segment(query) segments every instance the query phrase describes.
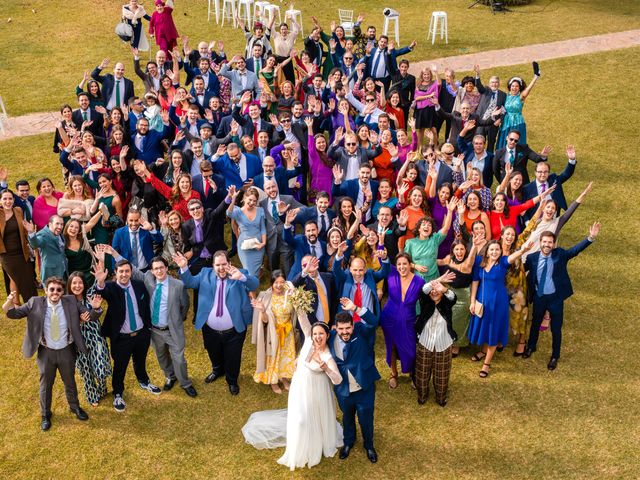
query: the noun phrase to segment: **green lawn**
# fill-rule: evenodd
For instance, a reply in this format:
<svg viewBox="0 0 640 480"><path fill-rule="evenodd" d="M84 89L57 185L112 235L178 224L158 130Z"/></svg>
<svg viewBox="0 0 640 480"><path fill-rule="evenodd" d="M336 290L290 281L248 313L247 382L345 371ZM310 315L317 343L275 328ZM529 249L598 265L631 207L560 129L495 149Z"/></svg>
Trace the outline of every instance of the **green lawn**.
<svg viewBox="0 0 640 480"><path fill-rule="evenodd" d="M548 142L555 147L550 159L554 172L563 168L565 161L564 145L574 143L578 153L578 170L565 189L568 199L573 199L591 179L595 181L594 190L563 231L561 244L568 247L582 238L593 220L603 221L603 230L596 243L573 262L570 268L576 294L566 303L563 354L557 371L551 373L545 368L550 352L550 333L542 333L539 351L529 360L513 359L510 346L495 359L489 379L478 379L478 366L463 355L454 361L449 403L444 410L431 401L420 408L405 377L396 391L389 391L381 333L378 338L377 361L384 380L379 383L376 413L376 446L381 460L373 467L366 459L360 442L348 460L327 459L317 467L294 474L300 478L374 477L382 479L467 478L589 478L632 479L638 477L640 386L637 380L637 317L640 264L636 214L638 171L635 166L637 133L628 113L628 81L640 70L640 48L544 62L544 75L527 101L525 112L530 134L529 144L538 149ZM286 406L286 398L252 382L255 353L248 341L245 347L239 397L231 398L224 384L204 385L210 366L200 338L187 324L187 358L200 397L189 399L179 388L155 398L136 387L131 369L127 378L127 413L119 415L113 411L109 395L97 409L86 407L92 419L83 425L68 414L60 380L54 390L53 430L45 434L39 431L38 376L35 361L21 359L20 349L25 322L2 319L0 323L0 439L0 477L17 478L292 478L288 471L275 463L282 451L257 451L244 443L240 429L252 411ZM3 141L0 151L0 165L9 166L12 180L23 175L32 180L45 173L60 178L49 135ZM529 66L494 70L503 78L516 73L529 77ZM148 362L151 378L158 383L164 381L151 352ZM551 3L548 11L569 4Z"/></svg>
<svg viewBox="0 0 640 480"><path fill-rule="evenodd" d="M401 13L401 40L405 45L415 38L419 43L418 48L408 57L412 61L564 39L637 28L640 5L636 0L617 0L613 3L588 0L538 0L525 7L514 8L514 13L494 15L484 6L467 9L472 0L407 1L393 2L386 0L355 0L348 4L335 0L314 1L301 0L293 2L295 7L302 10L305 33L310 30L311 16L315 14L327 31L331 20L337 19L337 7L350 8L367 13L366 24L375 24L381 32L383 24L382 9L392 4ZM92 70L104 57L125 61L128 77L134 79L130 50L113 33L124 0L77 0L63 7L60 1L38 0L5 0L0 3L0 35L3 47L0 51L0 91L11 117L33 112L58 110L62 103L74 101L75 86L86 69ZM227 52L236 53L244 50L244 40L241 33L206 22L207 0L177 0L176 23L179 33L190 36L193 47L200 39L224 40ZM431 10L446 10L449 17L449 45L438 42L433 46L426 40ZM152 0L145 3L148 12L152 11ZM137 88L142 88L141 82L137 81Z"/></svg>

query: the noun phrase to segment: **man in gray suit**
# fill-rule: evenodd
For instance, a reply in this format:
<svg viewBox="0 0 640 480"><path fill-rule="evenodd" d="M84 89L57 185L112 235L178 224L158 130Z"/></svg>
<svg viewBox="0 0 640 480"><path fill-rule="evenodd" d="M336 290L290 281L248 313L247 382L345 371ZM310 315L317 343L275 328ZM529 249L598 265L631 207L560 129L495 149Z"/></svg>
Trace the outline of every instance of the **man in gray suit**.
<svg viewBox="0 0 640 480"><path fill-rule="evenodd" d="M283 239L282 233L284 224L284 215L287 210L301 209L302 205L290 195L280 195L276 181L272 180L265 180L264 185L264 190L268 197L259 202L264 211L266 221L267 239L266 249L271 269L271 271L280 268L280 261L282 256L282 269L287 276L294 261L294 253L290 246Z"/></svg>
<svg viewBox="0 0 640 480"><path fill-rule="evenodd" d="M189 297L182 281L168 275L168 263L162 256L155 256L150 263L150 270L144 273L133 266L132 278L143 282L149 294L151 317L151 342L155 351L159 364L165 375L166 381L163 389L167 391L171 390L177 381L190 397L196 397L197 393L187 372L187 365L184 353L185 349L184 321L189 309ZM97 248L103 248L107 254L112 255L116 262L124 258L109 245L102 245Z"/></svg>
<svg viewBox="0 0 640 480"><path fill-rule="evenodd" d="M67 260L65 254L65 243L62 234L64 223L63 218L57 215L52 215L49 220L48 225L40 231L36 232L33 222L24 222L24 226L28 233L28 242L33 249L39 249L41 257L41 269L40 273L43 284L46 279L53 276L65 278L67 271Z"/></svg>
<svg viewBox="0 0 640 480"><path fill-rule="evenodd" d="M238 102L243 92L248 90L252 91L254 100L258 98L260 94L260 90L258 80L256 74L250 71L246 68L246 63L243 57L237 55L232 58L231 63L225 63L221 68L219 74L231 81L231 102Z"/></svg>
<svg viewBox="0 0 640 480"><path fill-rule="evenodd" d="M51 410L53 385L58 370L64 384L66 397L71 411L80 420L88 420L88 416L79 404L75 376L75 365L77 352L88 353L80 329L80 321L97 320L101 312L100 306L101 298L96 294L91 302L93 308L91 312L71 295L63 295L65 284L61 277L49 277L45 283L45 297L31 297L26 304L19 306L13 304L18 293L11 291L2 307L7 317L11 319L28 318L22 348L24 358L31 358L37 351L37 363L40 374L40 389L41 429L46 432L51 426Z"/></svg>

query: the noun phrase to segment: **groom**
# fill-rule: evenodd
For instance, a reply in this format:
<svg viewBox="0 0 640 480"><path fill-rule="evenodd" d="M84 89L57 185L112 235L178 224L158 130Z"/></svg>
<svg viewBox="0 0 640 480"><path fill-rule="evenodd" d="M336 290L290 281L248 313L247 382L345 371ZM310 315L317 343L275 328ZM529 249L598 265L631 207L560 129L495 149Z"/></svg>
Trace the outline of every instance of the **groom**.
<svg viewBox="0 0 640 480"><path fill-rule="evenodd" d="M373 463L377 463L377 454L373 446L374 420L375 385L380 376L375 366L373 346L370 340L375 334L375 329L378 324L378 318L366 308L359 308L347 297L340 300L343 310L335 316L336 328L331 334L329 342L330 351L336 362L344 381L334 387L339 406L343 413L344 445L340 451L339 458L344 459L348 457L356 439L356 430L355 417L357 413L362 433L364 446L367 453L367 458ZM352 316L355 311L362 320L354 325Z"/></svg>

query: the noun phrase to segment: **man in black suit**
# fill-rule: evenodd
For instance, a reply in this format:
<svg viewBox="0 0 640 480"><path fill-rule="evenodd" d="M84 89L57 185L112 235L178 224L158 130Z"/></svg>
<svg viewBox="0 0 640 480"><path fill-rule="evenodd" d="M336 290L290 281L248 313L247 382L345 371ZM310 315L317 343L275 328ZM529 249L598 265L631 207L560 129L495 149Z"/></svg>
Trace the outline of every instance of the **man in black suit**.
<svg viewBox="0 0 640 480"><path fill-rule="evenodd" d="M550 165L546 162L541 162L537 163L535 173L536 179L522 187L522 198L523 202L533 198L547 191L551 186L556 185L555 189L551 194L551 198L557 205L556 215L559 215L561 210L567 210L567 204L563 189L563 183L570 179L574 173L577 160L575 150L573 146L569 145L567 149L568 162L563 172L559 174L550 173ZM533 207L524 213L524 220L530 220L537 208Z"/></svg>
<svg viewBox="0 0 640 480"><path fill-rule="evenodd" d="M8 319L18 319L27 317L27 325L22 347L24 358L31 358L37 351L37 363L40 374L40 389L41 429L46 432L51 426L51 411L53 386L58 370L64 384L66 397L71 411L81 420L88 420L88 415L79 405L75 376L75 364L78 351L87 355L88 352L80 330L80 319L84 322L91 320L97 321L101 311L99 307L101 298L94 298L91 303L96 307L90 311L71 295L63 295L65 283L61 277L49 277L46 281L44 297L33 296L23 305L15 306L17 292L10 292L2 308Z"/></svg>
<svg viewBox="0 0 640 480"><path fill-rule="evenodd" d="M445 77L441 82L441 85L439 90L438 101L440 108L446 112L452 113L459 85L459 82L456 82L455 77L455 72L451 69L445 69L444 73ZM436 120L436 126L438 134L439 135L442 124L445 123L445 140L450 137L451 124L451 120L442 116L438 116Z"/></svg>
<svg viewBox="0 0 640 480"><path fill-rule="evenodd" d="M133 359L134 371L141 388L157 395L161 394L161 389L151 383L146 368L146 360L150 342L151 318L148 295L144 282L132 279L132 269L131 264L128 260L124 259L115 263L115 281L106 282L107 272L101 261L94 272L97 290L107 302L108 308L101 329L101 334L105 337L110 337L111 353L114 362L112 384L114 395L114 409L118 412L124 412L126 405L123 396L125 375L131 358Z"/></svg>
<svg viewBox="0 0 640 480"><path fill-rule="evenodd" d="M188 202L188 209L192 218L184 222L181 227L184 244L184 252L189 261L189 270L195 277L203 268L212 266L213 254L217 251L222 250L226 251L227 247L224 237L225 211L228 205L226 201L221 201L215 209L204 209L201 200L193 199ZM193 319L195 320L198 308L198 289L194 289L193 298Z"/></svg>
<svg viewBox="0 0 640 480"><path fill-rule="evenodd" d="M475 113L483 120L490 120L493 112L497 108L502 108L506 101L506 93L500 89L500 80L498 76L491 76L489 82L489 89L482 84L480 77L480 69L477 64L475 67L476 74L475 81L476 86L481 95L480 101ZM483 135L487 138L487 151L493 153L499 129L499 125L495 125L503 115L499 117L495 117L493 124L480 127L477 133Z"/></svg>
<svg viewBox="0 0 640 480"><path fill-rule="evenodd" d="M319 69L323 62L323 57L327 55L320 40L320 27L315 27L309 37L305 38L304 42L304 46L312 62L316 64Z"/></svg>
<svg viewBox="0 0 640 480"><path fill-rule="evenodd" d="M330 198L328 192L319 192L316 196L316 202L315 206L304 207L300 209L294 223L303 226L309 221L315 221L319 229L318 238L323 241L327 241L327 233L331 226L336 214L334 210L329 208L330 202Z"/></svg>
<svg viewBox="0 0 640 480"><path fill-rule="evenodd" d="M24 219L29 222L32 221L33 210L33 206L36 198L32 195L30 195L30 183L26 180L20 180L15 183L16 192L14 195L16 206L19 206L23 211L24 215Z"/></svg>
<svg viewBox="0 0 640 480"><path fill-rule="evenodd" d="M419 161L415 163L418 169L420 184L422 185L426 185L429 167L432 162L438 175L436 182L436 192L445 183L454 184L453 171L453 159L455 151L453 145L449 143L446 143L441 146L442 159L437 159L434 153L432 152L428 154L428 161Z"/></svg>
<svg viewBox="0 0 640 480"><path fill-rule="evenodd" d="M287 277L294 260L294 253L291 247L284 241L282 233L285 219L284 215L287 210L296 210L303 206L290 195L281 195L277 184L273 179L264 181L264 190L267 195L265 199L260 202L260 207L264 209L267 235L266 253L269 261L271 272L281 267Z"/></svg>
<svg viewBox="0 0 640 480"><path fill-rule="evenodd" d="M414 95L416 78L413 75L408 73L409 67L409 61L405 59L400 61L398 68L399 72L392 76L391 80L391 84L389 88L389 93L394 90L398 91L400 98L400 103L405 115L405 119L408 119L408 115Z"/></svg>
<svg viewBox="0 0 640 480"><path fill-rule="evenodd" d="M384 247L386 248L388 256L392 264L395 264L395 258L399 251L398 242L400 237L406 234L406 223L408 220L408 212L402 210L399 215L400 223L396 222L393 217L393 210L389 207L383 206L379 209L376 221L370 225L367 232L362 232L366 235L370 231L374 231L380 235L384 233Z"/></svg>
<svg viewBox="0 0 640 480"><path fill-rule="evenodd" d="M93 122L84 129L89 131L96 137L104 137L103 124L103 115L90 107L90 102L89 95L85 92L80 92L77 97L79 108L73 111L72 116L72 120L77 130L81 129L83 122Z"/></svg>
<svg viewBox="0 0 640 480"><path fill-rule="evenodd" d="M527 162L530 160L536 163L541 162L546 162L551 148L548 144L539 154L534 151L526 144L520 144L520 132L517 130L513 130L508 133L506 146L496 151L493 160L493 171L496 178L500 183L503 179L505 174L505 163L508 161L512 164L513 170L521 173L523 177L523 184L529 183L529 177L527 169Z"/></svg>
<svg viewBox="0 0 640 480"><path fill-rule="evenodd" d="M569 249L556 248L556 237L553 232L547 231L542 233L540 239L540 251L528 255L525 262L525 270L527 271L528 289L533 305L533 314L530 334L523 358L529 358L536 350L540 327L545 311L549 312L551 320L552 346L552 353L548 366L548 370L555 370L560 356L564 301L572 295L573 291L567 268L568 262L593 243L600 230L600 223L596 222L590 227L589 236Z"/></svg>
<svg viewBox="0 0 640 480"><path fill-rule="evenodd" d="M359 146L358 138L354 132L349 132L345 134L336 131L334 139L327 152L328 156L334 160L344 173L343 181L347 181L359 178L360 165L363 163L368 163L381 154L382 150L379 144L374 151L371 151ZM344 146L339 145L344 137Z"/></svg>
<svg viewBox="0 0 640 480"><path fill-rule="evenodd" d="M252 103L249 107L248 114L245 115L241 115L239 105L234 108L232 112L232 118L241 126L241 136L246 135L252 138L254 142L254 146L258 144L258 132L262 131L266 131L270 139L273 138L274 132L274 127L272 124L261 119L261 109L258 104ZM240 104L244 104L251 101L251 91L245 91L242 96Z"/></svg>
<svg viewBox="0 0 640 480"><path fill-rule="evenodd" d="M314 298L311 306L313 311L308 314L309 321L312 325L315 321L320 321L332 326L337 309L337 294L333 274L319 271L320 260L316 257L311 255L305 255L302 259L302 271L292 279L292 283L297 287L301 286L305 289L314 293Z"/></svg>
<svg viewBox="0 0 640 480"><path fill-rule="evenodd" d="M201 201L205 210L210 209L215 210L225 198L226 194L225 182L224 177L213 173L213 169L209 161L200 163L200 174L193 177L192 184L192 188L199 193Z"/></svg>
<svg viewBox="0 0 640 480"><path fill-rule="evenodd" d="M124 77L125 68L123 63L119 62L114 65L114 74L109 74L101 75L102 70L107 67L109 63L109 59L105 59L91 72L91 77L102 85L101 94L102 92L102 98L107 110L111 110L116 106L121 107L126 104L130 98L134 96L134 86L132 81Z"/></svg>
<svg viewBox="0 0 640 480"><path fill-rule="evenodd" d="M246 67L248 71L254 72L257 76L265 65L264 54L264 48L262 42L257 42L253 44L252 51L252 55L246 59Z"/></svg>
<svg viewBox="0 0 640 480"><path fill-rule="evenodd" d="M468 102L463 102L460 107L460 111L454 111L450 113L443 110L439 105L438 100L434 99L431 100L435 105L437 115L451 121L451 128L447 141L453 145L457 144L457 138L462 130L467 124L472 123L473 127L467 129L465 136L465 141L470 141L476 133L477 127L492 124L493 119L485 120L480 119L477 114L471 112L471 108Z"/></svg>

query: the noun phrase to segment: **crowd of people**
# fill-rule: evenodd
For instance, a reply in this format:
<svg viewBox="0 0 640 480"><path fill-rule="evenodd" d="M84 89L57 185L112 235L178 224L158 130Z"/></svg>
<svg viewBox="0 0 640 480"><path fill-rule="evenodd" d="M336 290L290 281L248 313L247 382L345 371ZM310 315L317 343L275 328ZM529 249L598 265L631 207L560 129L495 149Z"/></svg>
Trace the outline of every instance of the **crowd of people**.
<svg viewBox="0 0 640 480"><path fill-rule="evenodd" d="M155 395L178 384L191 397L198 396L185 359L185 321L191 311L212 366L205 385L224 377L231 395L239 395L242 351L248 332L257 352L253 380L278 394L289 391L289 411L254 413L244 430L248 441L258 446L266 433L281 440L263 444L287 446L280 462L292 468L317 464L323 455L347 458L356 440L357 415L369 461L378 461L373 442L375 385L379 377L373 350L380 330L385 340L388 388L399 388L399 375L408 374L420 405L426 402L432 387L438 404L446 406L452 361L472 345L467 358L480 363L479 377L487 379L501 352L511 343L514 357L529 358L536 350L540 333L550 328L553 349L547 368L554 371L560 357L564 302L573 292L566 264L595 240L601 225L594 222L583 241L566 250L557 246L558 235L593 187L591 183L570 203L562 190L578 165L575 147L566 146L567 164L560 173L551 173L549 145L537 152L527 144L523 105L542 73L534 61L530 84L517 76L509 79L503 92L501 79L492 75L484 86L480 69L458 81L452 69L424 68L417 77L409 73L409 61L399 58L416 48L416 41L402 48L357 17L351 38L336 22L324 29L314 17L311 35L299 40L300 27L292 18L277 26L273 20L241 25L247 49L228 58L222 42L201 41L195 50L175 29L172 1L156 0L152 17L134 0L122 8L123 21L130 23L132 60L116 62L110 74L108 58L86 73L76 88L77 107L62 105L52 147L62 169L60 179L40 178L33 197L30 184L0 167L0 257L8 295L3 307L8 318L28 318L23 355L38 357L42 430L50 429L52 388L59 370L70 408L81 421L89 418L78 402L75 368L81 373L87 402L95 407L106 396L110 375L114 410L125 411L124 380L131 358L139 387ZM166 379L162 388L152 382L145 367L150 344ZM139 53L150 49L145 31L157 42L156 58L142 66ZM344 433L337 425L331 383L342 413ZM145 87L141 93L127 75L131 65Z"/></svg>

